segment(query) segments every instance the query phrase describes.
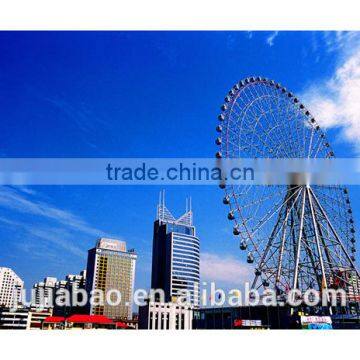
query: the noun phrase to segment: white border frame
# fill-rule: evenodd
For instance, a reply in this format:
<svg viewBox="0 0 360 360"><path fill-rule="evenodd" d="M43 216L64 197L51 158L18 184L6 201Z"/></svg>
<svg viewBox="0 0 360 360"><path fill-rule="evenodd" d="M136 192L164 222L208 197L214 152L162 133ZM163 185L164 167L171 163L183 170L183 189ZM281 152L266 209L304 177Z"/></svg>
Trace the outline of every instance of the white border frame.
<svg viewBox="0 0 360 360"><path fill-rule="evenodd" d="M110 30L255 30L356 30L360 29L358 1L352 0L344 0L340 2L305 0L294 2L287 0L268 0L248 1L232 0L216 1L184 0L180 1L158 0L135 0L131 1L117 0L104 0L100 1L88 0L64 0L60 1L38 0L18 0L6 1L1 0L0 28L6 30L91 30L95 29Z"/></svg>

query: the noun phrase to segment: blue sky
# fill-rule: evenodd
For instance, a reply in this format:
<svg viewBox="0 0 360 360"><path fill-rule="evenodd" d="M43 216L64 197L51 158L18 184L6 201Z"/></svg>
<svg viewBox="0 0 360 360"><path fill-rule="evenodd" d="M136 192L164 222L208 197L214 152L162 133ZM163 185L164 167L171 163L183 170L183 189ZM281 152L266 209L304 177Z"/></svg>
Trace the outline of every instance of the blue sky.
<svg viewBox="0 0 360 360"><path fill-rule="evenodd" d="M287 32L1 32L0 40L0 157L212 157L216 149L214 142L217 116L225 95L235 82L249 75L260 75L275 79L302 97L327 131L337 156L357 156L359 151L360 126L357 117L360 112L356 103L360 84L360 45L358 33ZM155 186L32 186L34 187L0 188L0 266L12 267L25 281L27 287L47 276L63 277L69 273L76 273L86 267L87 250L93 246L97 237L107 235L122 239L138 251L137 287L149 287L152 240L152 229L160 188ZM223 193L215 186L170 186L166 188L167 206L179 217L185 210L185 198L192 195L195 224L201 240L203 279L213 278L226 286L235 285L248 274L221 202ZM351 189L356 223L360 221L359 190Z"/></svg>

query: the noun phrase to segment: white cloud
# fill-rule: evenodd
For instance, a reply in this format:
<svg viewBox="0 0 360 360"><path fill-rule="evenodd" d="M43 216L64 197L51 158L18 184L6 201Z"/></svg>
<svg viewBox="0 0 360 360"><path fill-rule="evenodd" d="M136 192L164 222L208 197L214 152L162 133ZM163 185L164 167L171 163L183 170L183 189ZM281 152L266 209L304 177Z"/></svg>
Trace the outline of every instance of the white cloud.
<svg viewBox="0 0 360 360"><path fill-rule="evenodd" d="M86 251L80 247L73 243L73 239L71 239L71 233L65 229L52 226L37 225L25 222L14 221L0 216L0 223L14 229L22 231L24 239L21 242L20 246L18 247L26 252L31 249L31 256L36 247L36 243L41 241L44 244L51 244L74 255L84 258L86 257ZM32 241L27 243L25 239L30 237L31 237ZM48 257L48 253L42 253L43 257ZM36 237L36 242L32 239ZM38 254L38 257L42 254Z"/></svg>
<svg viewBox="0 0 360 360"><path fill-rule="evenodd" d="M78 238L80 233L81 237L88 236L92 241L101 236L114 237L88 224L86 221L70 212L56 207L44 201L38 200L39 194L28 189L6 187L4 186L0 188L0 207L4 208L13 212L29 215L31 218L22 218L21 222L17 220L12 220L13 214L9 213L8 217L0 217L0 221L3 225L21 230L26 238L34 238L53 245L58 249L66 250L74 255L81 257L86 257L86 248L79 246Z"/></svg>
<svg viewBox="0 0 360 360"><path fill-rule="evenodd" d="M201 253L201 262L200 266L201 272L201 277L202 281L210 281L219 282L223 284L241 286L246 281L251 281L253 274L253 269L246 263L239 260L234 257L228 255L224 256L210 253Z"/></svg>
<svg viewBox="0 0 360 360"><path fill-rule="evenodd" d="M0 206L19 212L43 217L57 222L68 228L94 236L104 235L103 231L95 228L86 223L84 220L68 211L60 209L43 201L36 200L29 197L30 193L27 190L24 194L21 187L17 189L3 186L4 187L0 187Z"/></svg>
<svg viewBox="0 0 360 360"><path fill-rule="evenodd" d="M306 90L302 95L305 103L314 115L321 127L326 128L339 128L343 139L352 143L355 147L358 153L360 149L359 141L360 135L360 103L359 99L360 89L360 45L353 48L351 52L348 47L342 51L342 59L332 75L327 79L317 82Z"/></svg>
<svg viewBox="0 0 360 360"><path fill-rule="evenodd" d="M325 44L327 52L331 53L341 51L351 52L351 50L354 45L358 45L359 39L359 33L350 31L327 31L320 33L323 34L322 39Z"/></svg>
<svg viewBox="0 0 360 360"><path fill-rule="evenodd" d="M271 33L266 39L266 43L271 47L274 45L274 41L276 37L277 37L279 33L278 31L275 31Z"/></svg>
<svg viewBox="0 0 360 360"><path fill-rule="evenodd" d="M30 188L23 186L19 186L18 189L22 192L29 195L36 195L37 193L36 191Z"/></svg>

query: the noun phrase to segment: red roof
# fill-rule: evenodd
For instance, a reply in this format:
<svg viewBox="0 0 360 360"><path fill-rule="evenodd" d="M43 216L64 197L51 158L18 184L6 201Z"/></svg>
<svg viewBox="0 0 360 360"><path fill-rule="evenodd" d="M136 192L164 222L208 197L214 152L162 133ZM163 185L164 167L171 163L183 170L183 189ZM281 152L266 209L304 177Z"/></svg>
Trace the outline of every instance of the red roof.
<svg viewBox="0 0 360 360"><path fill-rule="evenodd" d="M51 317L47 317L44 321L44 323L58 323L66 321L64 317L54 316L49 316Z"/></svg>
<svg viewBox="0 0 360 360"><path fill-rule="evenodd" d="M114 324L113 321L105 316L101 315L85 315L79 314L77 315L73 315L67 318L66 320L67 322L78 323L83 323L102 324Z"/></svg>
<svg viewBox="0 0 360 360"><path fill-rule="evenodd" d="M119 328L128 328L128 325L126 323L122 322L116 322L116 327Z"/></svg>

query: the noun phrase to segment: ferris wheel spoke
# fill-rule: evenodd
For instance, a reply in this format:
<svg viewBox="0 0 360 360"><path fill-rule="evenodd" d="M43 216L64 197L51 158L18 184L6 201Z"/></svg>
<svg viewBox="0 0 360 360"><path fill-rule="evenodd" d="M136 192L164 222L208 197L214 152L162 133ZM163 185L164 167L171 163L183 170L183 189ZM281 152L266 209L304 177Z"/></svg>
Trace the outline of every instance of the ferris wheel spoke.
<svg viewBox="0 0 360 360"><path fill-rule="evenodd" d="M259 115L257 112L256 114L251 110L251 106L256 106L255 100L244 112L243 116L244 116L245 119L249 115L253 121L254 119L253 127L251 130L252 135L257 137L260 142L267 148L271 149L273 147L269 145L271 144L267 144L266 139L264 140L255 130L257 126L260 126L264 134L265 132L266 134L266 130L263 126L261 119L264 115L264 114L261 110ZM262 99L258 99L259 102ZM250 142L253 143L253 141Z"/></svg>
<svg viewBox="0 0 360 360"><path fill-rule="evenodd" d="M250 109L252 116L255 121L256 124L260 122L261 126L263 124L259 121L262 116L266 115L267 112L271 112L271 109L264 110L262 107L261 103L262 101L266 101L269 96L270 95L264 94L262 94L262 95L254 97L254 96L252 97L256 98L256 101L250 102L251 106L249 109ZM265 133L266 133L266 130L263 126L262 128ZM260 112L260 116L259 114Z"/></svg>
<svg viewBox="0 0 360 360"><path fill-rule="evenodd" d="M277 126L277 128L281 128L278 123L274 115L274 111L279 111L275 108L274 110L270 102L271 96L269 93L264 91L265 92L262 93L267 95L262 98L264 100L266 107L265 105L263 109L263 104L259 104L261 109L261 113L264 114L268 115L270 114L273 121L272 121L268 118L267 124L271 124L273 122L273 127L267 132L267 136L268 136L270 132L274 127L275 126ZM274 142L275 140L278 146L282 146L283 143L279 137L278 131L273 134L275 135Z"/></svg>
<svg viewBox="0 0 360 360"><path fill-rule="evenodd" d="M299 191L298 190L297 195L292 204L291 207L288 207L284 223L280 249L278 261L275 286L277 286L280 281L281 272L282 268L282 264L285 246L285 245L287 226L284 225L287 224L289 216L298 200L301 192Z"/></svg>
<svg viewBox="0 0 360 360"><path fill-rule="evenodd" d="M281 190L271 193L270 194L265 196L262 198L258 198L252 201L247 203L242 206L242 209L245 209L252 206L261 204L275 197L282 196L280 195L285 195L286 191L281 186Z"/></svg>
<svg viewBox="0 0 360 360"><path fill-rule="evenodd" d="M263 146L265 146L265 148L270 148L270 147L256 132L255 133L253 128L249 129L249 134L250 132L253 136L256 135L256 136ZM253 146L254 142L253 140L249 143L247 143L251 149ZM236 115L237 113L237 112L233 110L232 110ZM257 119L255 124L259 123L258 122ZM246 114L243 116L245 117L248 115ZM236 126L238 126L237 124Z"/></svg>
<svg viewBox="0 0 360 360"><path fill-rule="evenodd" d="M273 111L271 111L271 113L274 123L276 123L278 128L280 131L275 133L277 137L278 141L278 142L283 149L283 143L284 145L287 141L289 139L285 136L284 135L282 131L284 127L275 116ZM277 99L277 105L275 108L278 114L279 110L279 107L278 96ZM281 155L284 157L289 157L289 153L286 151L282 154ZM269 94L268 89L268 88L266 88L266 90ZM280 154L277 154L278 157ZM272 107L270 103L270 107Z"/></svg>
<svg viewBox="0 0 360 360"><path fill-rule="evenodd" d="M342 249L348 260L352 266L352 268L356 271L358 276L360 277L358 271L354 265L354 264L351 258L343 244L336 231L326 213L319 202L319 201L314 193L310 187L310 190L313 196L315 201L321 212L325 218L331 230L339 244Z"/></svg>
<svg viewBox="0 0 360 360"><path fill-rule="evenodd" d="M296 194L292 194L289 198L284 201L285 200L278 200L278 201L275 205L275 210L268 212L263 218L258 221L259 225L258 227L254 229L253 234L254 234L261 229L262 226L268 221L277 213L278 213L280 209L288 203ZM300 185L298 188L298 191L300 191Z"/></svg>

